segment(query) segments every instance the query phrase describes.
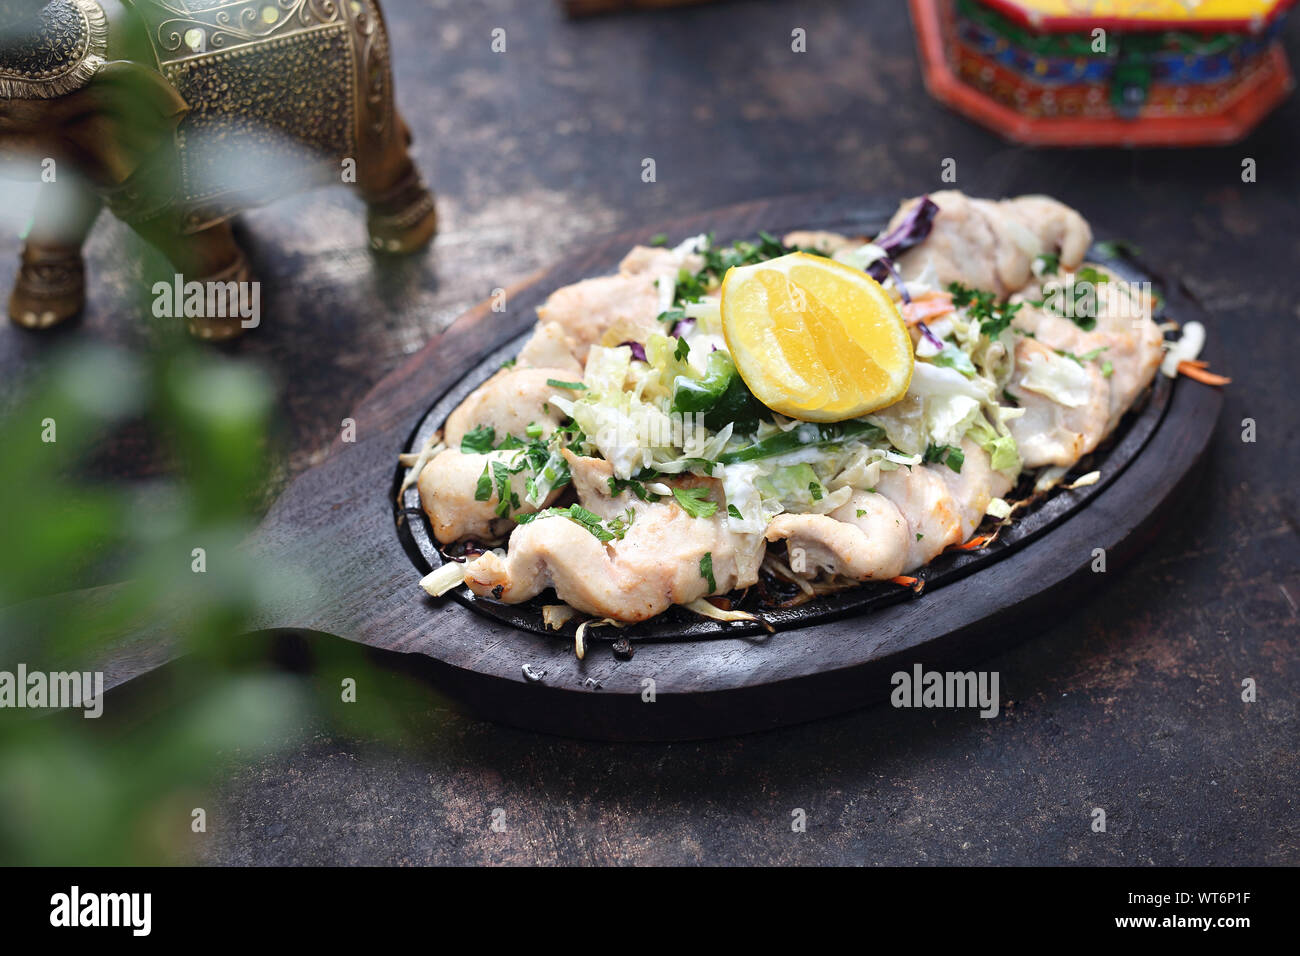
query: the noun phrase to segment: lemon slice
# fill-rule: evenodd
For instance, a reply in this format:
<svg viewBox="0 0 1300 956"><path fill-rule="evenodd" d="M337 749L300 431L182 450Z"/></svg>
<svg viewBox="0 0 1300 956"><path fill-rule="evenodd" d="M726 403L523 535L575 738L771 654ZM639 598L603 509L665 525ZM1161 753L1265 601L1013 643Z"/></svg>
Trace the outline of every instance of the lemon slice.
<svg viewBox="0 0 1300 956"><path fill-rule="evenodd" d="M912 343L902 316L887 292L870 275L826 258L796 252L761 263L729 269L720 290L723 334L742 379L761 402L784 415L805 421L832 422L858 417L898 401L908 390L914 363Z"/></svg>

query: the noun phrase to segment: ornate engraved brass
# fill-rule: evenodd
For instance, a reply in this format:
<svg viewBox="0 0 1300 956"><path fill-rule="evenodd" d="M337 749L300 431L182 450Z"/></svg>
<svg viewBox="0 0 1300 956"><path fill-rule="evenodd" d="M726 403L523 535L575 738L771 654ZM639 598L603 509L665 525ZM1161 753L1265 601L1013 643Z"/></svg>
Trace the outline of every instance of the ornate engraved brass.
<svg viewBox="0 0 1300 956"><path fill-rule="evenodd" d="M84 283L69 281L62 297L52 289L48 264L38 276L34 263L79 261L79 246L102 204L169 255L179 271L202 282L210 275L248 272L227 223L240 210L304 188L341 182L354 183L367 203L372 246L383 252L406 253L426 244L436 229L436 207L407 153L409 134L394 107L388 43L381 13L374 0L0 0L0 153L73 163L81 184L59 183L58 191L83 190L72 202L88 208L70 232L65 216L38 217L27 243L40 254L25 257L10 305L11 318L23 325L41 327L59 322L81 309ZM239 333L233 322L199 320L190 327L204 337L222 338ZM81 276L71 264L59 272Z"/></svg>

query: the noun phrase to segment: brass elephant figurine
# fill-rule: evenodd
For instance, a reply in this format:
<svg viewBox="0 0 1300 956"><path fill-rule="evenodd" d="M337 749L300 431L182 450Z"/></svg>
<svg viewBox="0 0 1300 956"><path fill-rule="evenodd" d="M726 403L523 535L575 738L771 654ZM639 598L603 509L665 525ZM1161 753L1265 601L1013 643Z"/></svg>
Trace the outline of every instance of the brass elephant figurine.
<svg viewBox="0 0 1300 956"><path fill-rule="evenodd" d="M229 219L241 210L303 188L342 182L355 184L366 204L371 245L380 252L403 253L425 246L436 230L436 207L408 153L410 135L394 106L387 34L376 0L0 0L0 158L44 180L9 306L11 319L25 327L48 328L78 313L84 304L85 284L81 245L103 205L170 258L178 274L206 285L249 282L249 264L233 238ZM223 313L189 316L190 331L204 338L222 339L237 335L246 323Z"/></svg>

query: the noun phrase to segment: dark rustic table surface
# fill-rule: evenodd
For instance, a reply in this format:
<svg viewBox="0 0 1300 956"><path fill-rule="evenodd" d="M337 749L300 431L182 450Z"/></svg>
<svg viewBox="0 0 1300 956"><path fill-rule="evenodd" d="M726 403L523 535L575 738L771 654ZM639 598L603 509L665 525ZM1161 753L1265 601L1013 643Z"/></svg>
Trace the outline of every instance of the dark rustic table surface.
<svg viewBox="0 0 1300 956"><path fill-rule="evenodd" d="M421 165L439 195L443 231L429 254L403 263L377 263L367 251L359 202L339 190L297 197L244 216L240 232L263 281L263 327L229 349L274 369L287 448L278 483L317 461L362 393L470 305L601 234L747 199L810 190L846 190L893 198L938 188L942 161L955 159L958 188L983 196L1045 191L1081 209L1099 231L1136 241L1149 261L1184 281L1214 316L1222 346L1215 369L1234 377L1203 478L1193 498L1153 548L1084 603L986 666L1001 673L1002 715L870 708L842 717L749 737L673 745L597 745L530 734L470 719L429 694L406 698L423 732L401 745L307 729L306 743L252 765L235 761L201 855L212 863L1300 863L1297 606L1300 602L1294 332L1300 313L1300 102L1294 97L1238 146L1176 151L1041 151L1009 145L928 99L903 2L734 2L566 22L553 2L387 0L400 105L416 137ZM52 337L0 330L0 361L8 378L42 360L52 339L132 340L132 263L122 227L104 217L89 242L93 300L81 323ZM163 478L166 465L126 440L100 466L122 478ZM19 243L0 239L0 280L8 289ZM791 52L793 28L806 30L807 53ZM506 30L507 52L491 52L491 31ZM1242 702L1241 681L1257 681L1258 701ZM1107 811L1106 833L1090 829L1095 807ZM1256 420L1257 442L1241 441L1244 418ZM657 182L641 181L645 157L656 160ZM1244 158L1256 160L1257 182L1242 182ZM1286 32L1292 61L1300 61L1295 23ZM806 812L807 832L791 831L795 810Z"/></svg>

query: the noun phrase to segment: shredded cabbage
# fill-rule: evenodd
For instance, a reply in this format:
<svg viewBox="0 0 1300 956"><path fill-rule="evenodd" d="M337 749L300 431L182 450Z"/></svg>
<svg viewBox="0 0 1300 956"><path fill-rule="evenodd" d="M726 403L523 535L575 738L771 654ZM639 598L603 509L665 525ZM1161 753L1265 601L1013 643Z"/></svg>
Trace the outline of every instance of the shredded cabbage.
<svg viewBox="0 0 1300 956"><path fill-rule="evenodd" d="M1021 377L1020 388L1040 394L1059 404L1069 407L1080 407L1088 402L1091 394L1092 382L1087 370L1079 363L1069 358L1050 352L1034 352L1025 362L1025 374Z"/></svg>

